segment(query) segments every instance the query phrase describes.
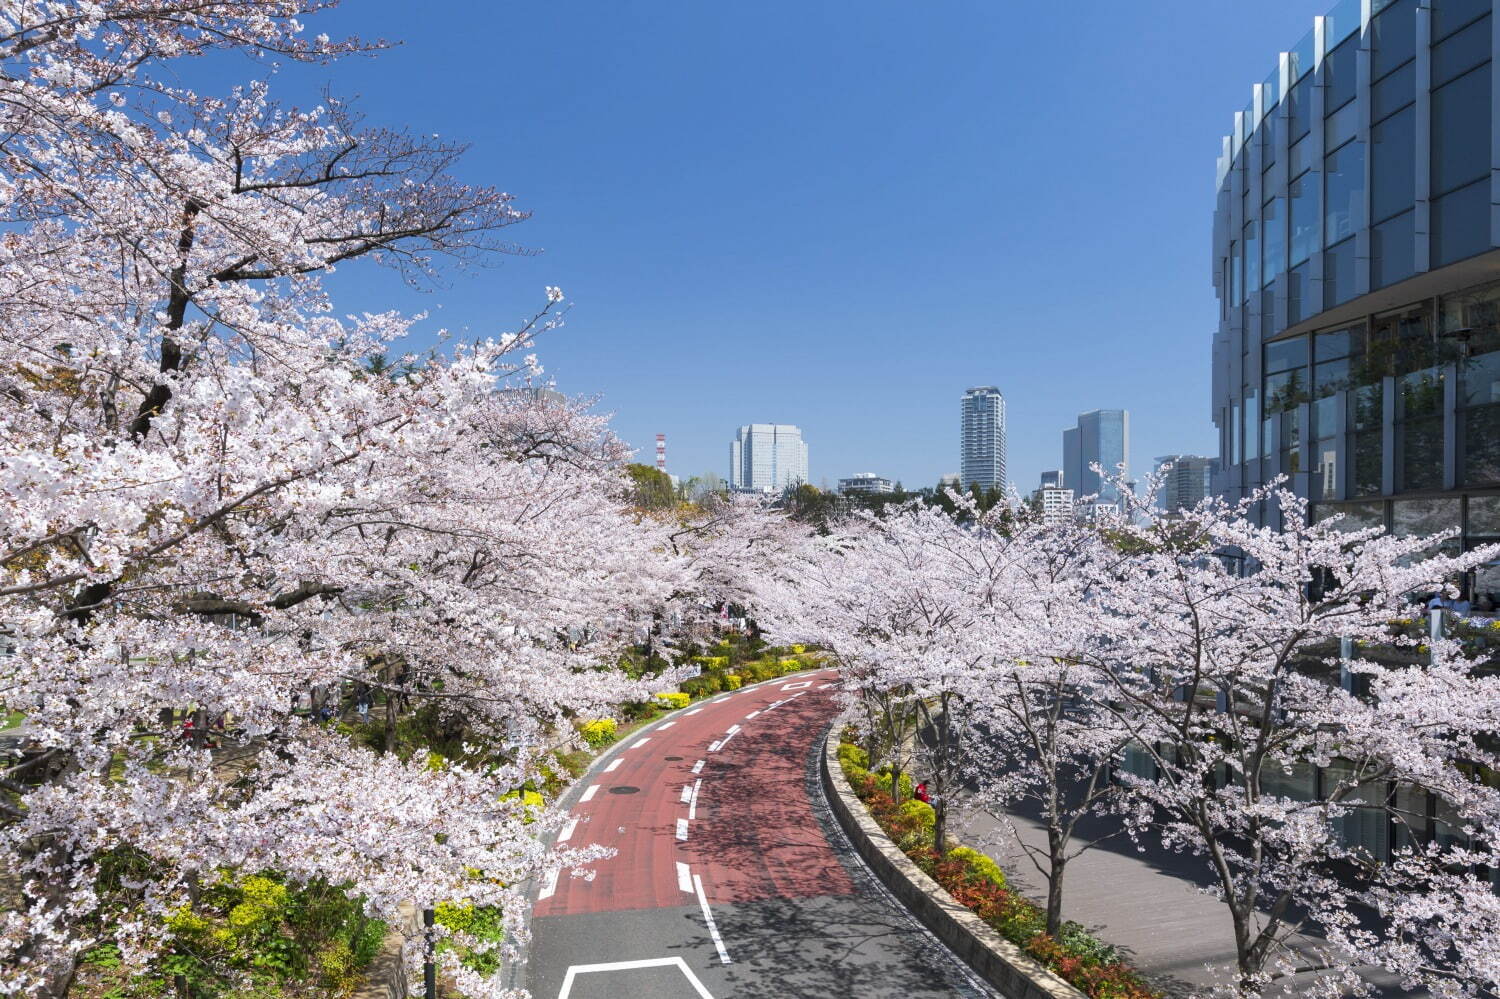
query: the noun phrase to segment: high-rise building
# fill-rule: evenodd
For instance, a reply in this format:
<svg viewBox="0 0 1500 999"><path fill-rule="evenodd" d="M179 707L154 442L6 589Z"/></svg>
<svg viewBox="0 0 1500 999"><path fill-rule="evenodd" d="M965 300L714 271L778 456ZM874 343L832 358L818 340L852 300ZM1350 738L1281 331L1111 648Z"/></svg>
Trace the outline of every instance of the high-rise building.
<svg viewBox="0 0 1500 999"><path fill-rule="evenodd" d="M984 491L994 489L1004 492L1006 488L1006 462L1007 448L1005 399L997 387L971 387L961 399L961 427L960 474L962 487L966 489L977 483Z"/></svg>
<svg viewBox="0 0 1500 999"><path fill-rule="evenodd" d="M1216 464L1216 460L1196 455L1187 454L1163 456L1156 459L1156 468L1158 473L1166 463L1172 465L1161 485L1158 501L1162 509L1169 513L1196 507L1211 491L1211 477Z"/></svg>
<svg viewBox="0 0 1500 999"><path fill-rule="evenodd" d="M1492 206L1500 202L1500 106L1495 101L1497 23L1493 0L1402 0L1353 3L1344 1L1276 61L1235 118L1218 165L1212 268L1222 315L1213 345L1211 416L1219 431L1220 463L1212 489L1233 501L1284 475L1290 489L1311 501L1314 519L1341 513L1352 527L1383 526L1401 536L1460 528L1464 550L1500 537L1500 217ZM1500 592L1500 570L1485 568L1475 590ZM1270 502L1252 514L1278 527L1279 506Z"/></svg>
<svg viewBox="0 0 1500 999"><path fill-rule="evenodd" d="M792 425L750 424L739 428L731 446L730 489L745 492L779 492L787 487L808 482L808 450L798 427Z"/></svg>
<svg viewBox="0 0 1500 999"><path fill-rule="evenodd" d="M1074 516L1074 497L1073 490L1053 485L1048 485L1044 483L1033 495L1034 501L1041 514L1043 522L1050 525L1055 525L1071 521Z"/></svg>
<svg viewBox="0 0 1500 999"><path fill-rule="evenodd" d="M850 495L861 494L866 495L889 494L895 491L895 483L891 480L873 473L862 473L851 477L839 479L838 492L842 495Z"/></svg>
<svg viewBox="0 0 1500 999"><path fill-rule="evenodd" d="M1064 466L1062 470L1062 486L1072 489L1077 499L1096 495L1100 501L1115 502L1119 497L1118 489L1092 468L1095 464L1107 475L1120 475L1128 465L1129 449L1129 414L1125 409L1094 410L1080 414L1076 426L1063 431Z"/></svg>
<svg viewBox="0 0 1500 999"><path fill-rule="evenodd" d="M1049 470L1041 472L1041 476L1039 488L1059 488L1063 486L1063 473L1061 469Z"/></svg>

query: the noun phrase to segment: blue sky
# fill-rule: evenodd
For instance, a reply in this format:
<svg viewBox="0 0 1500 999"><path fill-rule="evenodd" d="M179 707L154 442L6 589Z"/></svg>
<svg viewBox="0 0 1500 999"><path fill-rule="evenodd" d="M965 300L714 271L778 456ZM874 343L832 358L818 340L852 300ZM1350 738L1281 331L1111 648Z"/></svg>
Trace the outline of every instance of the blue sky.
<svg viewBox="0 0 1500 999"><path fill-rule="evenodd" d="M344 307L431 309L429 329L498 334L540 301L544 285L560 285L574 304L566 328L539 345L547 372L570 394L600 394L619 431L649 462L655 433L666 432L673 473L725 475L733 429L746 422L794 422L805 430L813 483L870 470L919 486L957 469L958 398L968 385L998 384L1009 401L1011 478L1024 490L1060 461L1061 432L1081 410L1123 406L1132 412L1132 472L1166 451L1216 452L1208 410L1210 340L1217 316L1208 260L1215 159L1233 114L1323 7L1298 0L1017 3L1002 0L896 3L883 0L538 2L351 0L314 29L402 40L395 52L288 75L287 84L329 80L341 96L358 95L370 119L471 141L463 178L506 188L534 217L509 232L541 254L465 275L432 294L412 295L385 271L340 278Z"/></svg>

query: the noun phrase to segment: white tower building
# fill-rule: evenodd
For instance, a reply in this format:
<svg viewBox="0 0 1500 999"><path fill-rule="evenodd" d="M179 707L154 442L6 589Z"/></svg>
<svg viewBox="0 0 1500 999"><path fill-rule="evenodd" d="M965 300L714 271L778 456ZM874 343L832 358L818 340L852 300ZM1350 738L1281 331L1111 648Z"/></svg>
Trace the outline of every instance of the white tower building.
<svg viewBox="0 0 1500 999"><path fill-rule="evenodd" d="M808 481L808 449L799 428L793 425L751 424L739 428L731 445L730 486L732 490L752 492L775 492Z"/></svg>
<svg viewBox="0 0 1500 999"><path fill-rule="evenodd" d="M1003 493L1006 489L1006 462L1007 448L1005 399L997 387L970 388L961 399L961 437L960 470L961 488L967 489L976 482L983 490L997 489Z"/></svg>

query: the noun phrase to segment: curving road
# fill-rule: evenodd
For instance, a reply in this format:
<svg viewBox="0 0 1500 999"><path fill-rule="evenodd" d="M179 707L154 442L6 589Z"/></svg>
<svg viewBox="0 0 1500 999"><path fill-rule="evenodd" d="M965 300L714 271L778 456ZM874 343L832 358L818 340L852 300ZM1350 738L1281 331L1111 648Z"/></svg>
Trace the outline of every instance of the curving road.
<svg viewBox="0 0 1500 999"><path fill-rule="evenodd" d="M550 876L538 889L524 983L538 999L790 997L880 997L993 996L962 963L921 928L873 879L833 825L816 782L815 751L836 712L832 672L785 677L700 703L635 734L599 760L571 794L572 819L558 838L614 847L618 855L599 864L592 879Z"/></svg>

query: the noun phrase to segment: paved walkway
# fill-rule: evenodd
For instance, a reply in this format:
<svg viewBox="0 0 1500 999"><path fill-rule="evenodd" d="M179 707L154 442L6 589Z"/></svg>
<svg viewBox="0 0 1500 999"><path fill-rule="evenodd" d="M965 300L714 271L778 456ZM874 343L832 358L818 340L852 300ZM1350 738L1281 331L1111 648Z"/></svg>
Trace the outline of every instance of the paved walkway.
<svg viewBox="0 0 1500 999"><path fill-rule="evenodd" d="M1223 980L1234 964L1235 953L1231 922L1225 905L1205 892L1207 872L1199 859L1149 847L1142 853L1123 835L1107 840L1070 863L1065 881L1063 918L1079 922L1101 939L1121 949L1169 997L1197 995L1206 985ZM998 820L980 812L960 817L954 836L994 857L1014 885L1034 900L1046 899L1046 882ZM1367 976L1384 997L1425 997L1428 993L1403 991L1390 976L1373 971ZM1024 841L1044 847L1046 836L1040 824L1018 816L1016 824ZM1308 976L1297 977L1290 993L1302 994Z"/></svg>

